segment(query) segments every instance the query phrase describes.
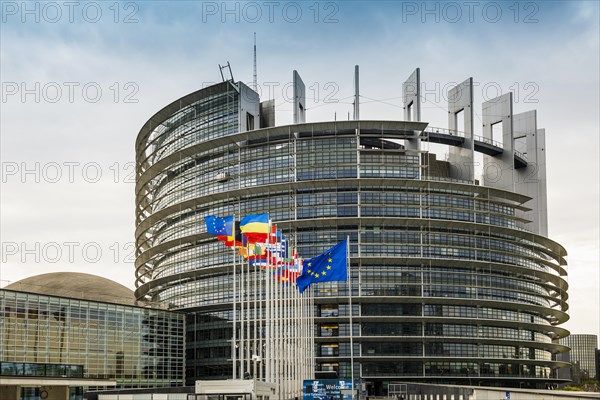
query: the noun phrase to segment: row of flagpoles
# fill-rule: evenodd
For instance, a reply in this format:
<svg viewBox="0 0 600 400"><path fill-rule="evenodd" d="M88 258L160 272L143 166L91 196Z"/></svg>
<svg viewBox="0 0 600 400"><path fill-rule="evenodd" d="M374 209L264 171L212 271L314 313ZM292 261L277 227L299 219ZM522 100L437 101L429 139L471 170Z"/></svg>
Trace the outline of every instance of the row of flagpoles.
<svg viewBox="0 0 600 400"><path fill-rule="evenodd" d="M346 280L347 245L343 242L321 255L309 260L303 260L284 234L269 220L268 213L248 215L237 222L233 216L223 217L205 216L207 233L217 235L217 239L232 249L234 259L233 272L233 316L232 359L234 380L251 378L275 384L280 398L301 397L303 379L312 379L314 375L314 357L313 344L314 328L313 297L304 291L313 283L336 280ZM343 260L344 266L340 269L341 261L333 262L336 257ZM343 248L343 254L335 248Z"/></svg>

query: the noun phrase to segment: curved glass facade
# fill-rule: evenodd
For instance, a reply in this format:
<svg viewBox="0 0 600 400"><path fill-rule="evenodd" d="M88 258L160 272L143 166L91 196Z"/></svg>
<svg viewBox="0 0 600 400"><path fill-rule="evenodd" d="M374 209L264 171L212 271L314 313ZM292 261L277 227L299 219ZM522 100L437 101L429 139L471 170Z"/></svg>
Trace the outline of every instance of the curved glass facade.
<svg viewBox="0 0 600 400"><path fill-rule="evenodd" d="M184 351L184 314L163 310L14 291L0 289L0 375L4 377L28 377L96 379L101 387L103 380L114 380L119 388L139 388L179 386L183 385ZM27 381L24 386L32 383Z"/></svg>
<svg viewBox="0 0 600 400"><path fill-rule="evenodd" d="M231 373L232 253L205 232L203 218L207 215L243 215L267 212L285 233L296 240L300 256L311 258L349 236L351 243L351 294L346 282L314 285L316 371L335 371L340 378L351 377L350 338L352 332L355 375L380 393L387 383L400 380L528 386L551 381L562 363L553 361L553 354L565 350L553 340L569 334L557 325L567 320L566 252L558 243L518 227L524 222L520 214L531 198L516 193L449 179L436 155L412 149L408 142L419 133L409 121L349 121L292 125L245 131L239 130L239 94L229 81L191 94L160 111L142 128L137 141L136 231L137 251L136 269L137 297L162 302L187 311L187 379L228 378Z"/></svg>

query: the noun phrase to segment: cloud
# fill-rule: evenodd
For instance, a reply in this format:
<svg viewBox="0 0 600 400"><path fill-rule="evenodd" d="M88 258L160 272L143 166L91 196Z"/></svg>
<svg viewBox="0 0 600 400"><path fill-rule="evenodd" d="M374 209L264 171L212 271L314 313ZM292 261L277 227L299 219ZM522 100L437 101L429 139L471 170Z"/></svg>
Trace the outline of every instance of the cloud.
<svg viewBox="0 0 600 400"><path fill-rule="evenodd" d="M112 183L110 175L115 169L126 175L134 157L135 136L146 120L166 104L201 87L203 83L221 81L218 65L230 61L235 79L249 82L252 78L252 38L255 31L258 39L258 77L262 87L273 86L278 124L292 123L291 106L284 90L296 68L307 84L309 121L345 119L352 108L354 64L361 65L361 116L366 119L402 119L401 82L418 66L428 93L422 117L434 127L448 125L444 87L472 76L477 83L475 113L480 115L486 86L518 94L515 112L538 109L538 126L546 128L550 226L552 238L567 246L572 264L572 330L582 332L597 330L587 316L599 310L577 297L598 292L598 206L599 200L598 133L599 8L597 2L537 3L537 11L520 2L517 23L508 3L502 3L502 19L496 23L489 22L478 7L471 23L465 9L460 20L453 22L442 8L433 12L406 9L411 3L374 2L370 7L360 2L318 3L318 16L308 3L300 3L303 15L297 23L288 22L292 16L276 9L272 23L266 13L255 23L248 13L235 22L235 14L210 14L206 8L212 2L140 2L135 9L120 8L117 20L106 2L100 22L89 23L77 13L75 21L21 23L20 15L2 24L1 68L4 96L7 84L16 83L20 92L3 101L0 112L2 161L30 167L36 163L99 163L104 180L93 185L80 176L74 183L28 185L12 180L2 188L2 240L44 242L77 240L101 243L107 255L113 242L125 244L134 239L134 196L132 183ZM133 279L132 263L105 261L101 263L26 263L26 268L14 259L2 266L1 279L15 280L33 273L84 267L131 287ZM97 101L82 91L85 85L98 85L103 93ZM55 83L64 91L58 102L47 101ZM22 102L22 86L35 92L36 81L40 86L38 103L30 93ZM75 82L74 101L68 101L68 83ZM131 11L137 22L123 23ZM537 23L524 23L528 15Z"/></svg>

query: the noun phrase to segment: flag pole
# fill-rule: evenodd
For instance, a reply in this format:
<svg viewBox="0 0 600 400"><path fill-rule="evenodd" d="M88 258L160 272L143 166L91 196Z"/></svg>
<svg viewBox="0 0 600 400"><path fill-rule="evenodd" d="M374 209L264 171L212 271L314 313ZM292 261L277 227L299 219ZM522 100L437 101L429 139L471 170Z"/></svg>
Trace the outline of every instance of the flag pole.
<svg viewBox="0 0 600 400"><path fill-rule="evenodd" d="M244 379L246 371L245 368L245 356L244 352L246 343L245 342L246 338L245 325L244 327L246 292L244 284L246 275L243 260L240 260L241 264L240 273L239 293L240 299L240 339L239 337L240 372L239 373L240 379ZM239 211L240 217L241 221L241 211ZM239 208L239 201L238 206Z"/></svg>
<svg viewBox="0 0 600 400"><path fill-rule="evenodd" d="M268 224L268 235L265 241L265 261L266 265L264 266L265 272L263 275L265 276L265 302L264 309L265 313L264 334L264 341L263 345L264 351L265 381L268 382L273 382L272 367L272 345L271 341L272 333L272 308L271 279L269 265L270 244L273 222L269 217Z"/></svg>
<svg viewBox="0 0 600 400"><path fill-rule="evenodd" d="M245 356L246 362L246 376L252 376L251 363L251 340L250 317L251 303L250 299L251 291L251 282L250 269L244 265L244 261L242 259L242 267L245 273L246 289L246 311L245 315L246 323L246 337L245 335L246 342L245 346L246 352Z"/></svg>
<svg viewBox="0 0 600 400"><path fill-rule="evenodd" d="M233 319L232 351L233 359L233 379L236 380L237 378L237 324L236 320L237 316L236 314L237 304L237 298L236 275L236 261L235 246L233 246L233 289L232 293L233 313L232 319ZM235 240L235 214L234 212L233 230L234 242Z"/></svg>
<svg viewBox="0 0 600 400"><path fill-rule="evenodd" d="M346 261L348 289L349 308L350 340L350 346L351 368L351 379L352 399L356 398L355 397L354 384L354 359L353 336L353 318L352 295L351 288L350 255L350 238L348 234L347 238L347 242L346 255L347 253Z"/></svg>

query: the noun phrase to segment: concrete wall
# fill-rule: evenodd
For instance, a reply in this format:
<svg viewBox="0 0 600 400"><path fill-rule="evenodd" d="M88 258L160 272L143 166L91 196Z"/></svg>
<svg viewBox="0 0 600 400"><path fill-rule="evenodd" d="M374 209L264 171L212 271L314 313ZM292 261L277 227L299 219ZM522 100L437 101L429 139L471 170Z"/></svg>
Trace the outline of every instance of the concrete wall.
<svg viewBox="0 0 600 400"><path fill-rule="evenodd" d="M533 198L525 205L532 210L523 212L520 216L533 222L520 224L520 227L528 229L540 235L547 236L547 206L546 183L545 150L545 131L537 129L537 115L535 110L513 115L513 119L515 143L516 142L521 144L515 149L527 155L527 167L521 168L515 170L515 188L518 193L524 194Z"/></svg>
<svg viewBox="0 0 600 400"><path fill-rule="evenodd" d="M449 162L453 165L451 178L457 179L473 181L475 173L474 170L474 124L473 117L474 113L473 108L473 79L469 78L448 91L448 126L451 131L458 131L457 114L461 112L464 117L464 142L463 147L459 147L451 146L449 150Z"/></svg>
<svg viewBox="0 0 600 400"><path fill-rule="evenodd" d="M600 399L600 393L559 391L555 390L502 388L489 387L447 385L422 384L416 383L407 383L405 384L395 384L397 391L389 395L394 399L403 398L407 400L581 400Z"/></svg>
<svg viewBox="0 0 600 400"><path fill-rule="evenodd" d="M238 82L240 100L239 107L239 131L242 132L250 130L259 129L260 125L260 104L259 95L249 87L241 82ZM254 121L254 127L248 126L247 115L249 114L252 116Z"/></svg>
<svg viewBox="0 0 600 400"><path fill-rule="evenodd" d="M305 122L306 102L305 85L300 76L295 69L293 72L293 120L294 124L303 123Z"/></svg>
<svg viewBox="0 0 600 400"><path fill-rule="evenodd" d="M418 67L408 78L403 84L403 95L404 117L404 121L421 121L421 93L420 70ZM420 132L414 132L414 138L405 139L405 148L408 150L412 150L420 152L421 146Z"/></svg>
<svg viewBox="0 0 600 400"><path fill-rule="evenodd" d="M40 398L44 397L44 400L69 400L69 386L39 386L40 394ZM0 385L0 400L19 400L21 397L21 386L15 385Z"/></svg>
<svg viewBox="0 0 600 400"><path fill-rule="evenodd" d="M418 67L408 78L403 84L403 95L404 117L404 121L421 121L421 99L420 70Z"/></svg>
<svg viewBox="0 0 600 400"><path fill-rule="evenodd" d="M5 400L18 400L20 396L19 397L20 392L19 389L21 388L18 386L14 386L0 385L0 399Z"/></svg>
<svg viewBox="0 0 600 400"><path fill-rule="evenodd" d="M502 143L503 153L496 156L484 156L484 185L492 187L511 191L515 191L514 160L513 98L511 92L482 103L483 138L493 140L493 125L502 122Z"/></svg>
<svg viewBox="0 0 600 400"><path fill-rule="evenodd" d="M69 388L66 386L45 386L47 387L42 387L41 390L46 391L48 395L47 399L45 400L69 400Z"/></svg>

